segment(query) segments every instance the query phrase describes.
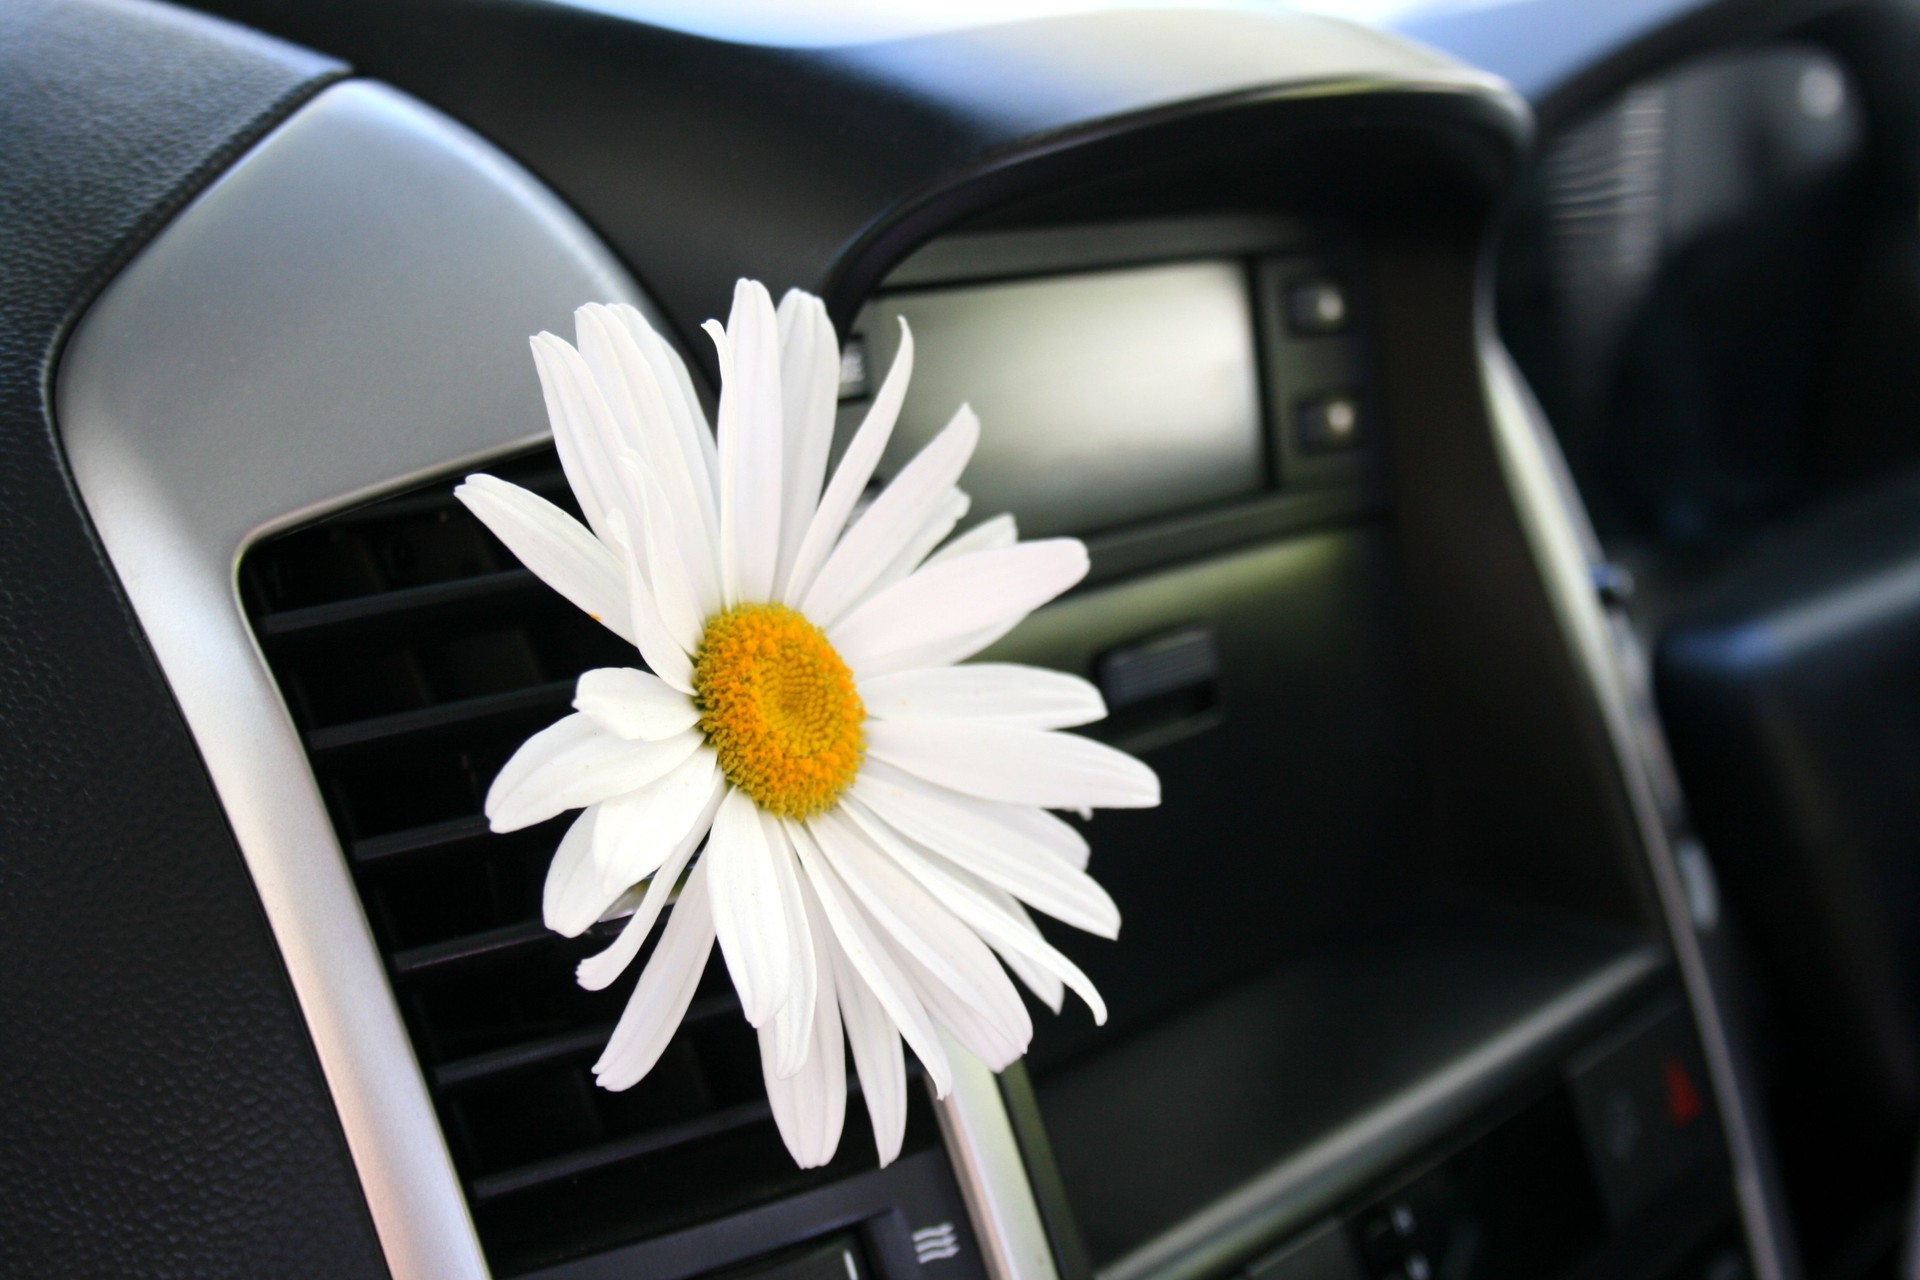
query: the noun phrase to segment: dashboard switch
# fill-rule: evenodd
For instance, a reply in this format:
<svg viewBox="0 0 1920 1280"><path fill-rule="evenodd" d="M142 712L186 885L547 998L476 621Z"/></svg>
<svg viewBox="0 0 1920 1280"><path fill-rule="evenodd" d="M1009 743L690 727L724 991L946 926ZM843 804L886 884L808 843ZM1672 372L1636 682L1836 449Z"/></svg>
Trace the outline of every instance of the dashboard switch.
<svg viewBox="0 0 1920 1280"><path fill-rule="evenodd" d="M1340 283L1330 278L1319 277L1292 282L1287 289L1287 316L1289 329L1298 336L1316 336L1341 332L1348 326L1350 309L1345 290Z"/></svg>
<svg viewBox="0 0 1920 1280"><path fill-rule="evenodd" d="M1347 450L1357 443L1360 435L1361 419L1357 401L1351 394L1339 393L1300 402L1297 412L1297 434L1299 447L1306 453L1329 453Z"/></svg>
<svg viewBox="0 0 1920 1280"><path fill-rule="evenodd" d="M709 1280L873 1280L857 1239L853 1234L840 1234L814 1241L808 1244L716 1274Z"/></svg>
<svg viewBox="0 0 1920 1280"><path fill-rule="evenodd" d="M1615 1223L1625 1224L1677 1183L1724 1158L1706 1084L1705 1064L1683 1011L1672 1008L1643 1023L1573 1065L1571 1087L1603 1195Z"/></svg>

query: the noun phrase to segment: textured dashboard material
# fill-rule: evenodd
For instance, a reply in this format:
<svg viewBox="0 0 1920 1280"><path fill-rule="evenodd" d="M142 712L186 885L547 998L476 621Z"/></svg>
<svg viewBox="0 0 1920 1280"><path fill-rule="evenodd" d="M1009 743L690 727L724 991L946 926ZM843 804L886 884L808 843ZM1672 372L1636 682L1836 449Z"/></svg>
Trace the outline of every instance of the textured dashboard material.
<svg viewBox="0 0 1920 1280"><path fill-rule="evenodd" d="M361 1276L386 1274L355 1174L259 904L194 750L77 502L49 420L51 368L66 333L105 279L220 168L343 68L290 46L159 5L92 0L12 0L0 9L0 410L0 1018L0 1198L7 1206L0 1272L8 1275Z"/></svg>

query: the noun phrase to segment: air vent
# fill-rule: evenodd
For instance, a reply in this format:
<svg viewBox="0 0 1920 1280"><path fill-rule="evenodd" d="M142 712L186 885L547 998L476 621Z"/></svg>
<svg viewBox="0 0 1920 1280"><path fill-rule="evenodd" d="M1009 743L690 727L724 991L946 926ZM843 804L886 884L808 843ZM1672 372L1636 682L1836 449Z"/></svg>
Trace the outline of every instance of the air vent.
<svg viewBox="0 0 1920 1280"><path fill-rule="evenodd" d="M588 1069L625 1002L640 965L616 989L587 994L571 980L576 961L608 942L618 924L571 942L547 933L538 919L543 874L566 819L506 837L490 834L479 814L482 795L497 769L524 736L566 711L576 674L592 666L637 664L633 650L538 583L451 496L451 479L313 524L257 546L242 563L242 590L259 638L306 744L431 1091L493 1270L503 1276L720 1217L871 1168L875 1159L863 1107L851 1106L839 1157L827 1170L795 1170L769 1117L756 1048L716 958L680 1034L650 1077L628 1092L611 1094L594 1086ZM571 507L552 451L489 469ZM907 1151L936 1142L930 1110L916 1090Z"/></svg>

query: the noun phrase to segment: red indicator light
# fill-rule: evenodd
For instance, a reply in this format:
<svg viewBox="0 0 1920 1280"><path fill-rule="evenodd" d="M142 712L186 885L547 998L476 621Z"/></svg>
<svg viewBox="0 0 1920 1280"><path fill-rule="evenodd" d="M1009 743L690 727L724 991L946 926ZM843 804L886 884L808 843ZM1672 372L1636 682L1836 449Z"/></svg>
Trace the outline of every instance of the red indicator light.
<svg viewBox="0 0 1920 1280"><path fill-rule="evenodd" d="M1669 1059L1664 1066L1664 1076L1667 1114L1675 1127L1684 1127L1698 1117L1703 1109L1703 1099L1682 1062Z"/></svg>

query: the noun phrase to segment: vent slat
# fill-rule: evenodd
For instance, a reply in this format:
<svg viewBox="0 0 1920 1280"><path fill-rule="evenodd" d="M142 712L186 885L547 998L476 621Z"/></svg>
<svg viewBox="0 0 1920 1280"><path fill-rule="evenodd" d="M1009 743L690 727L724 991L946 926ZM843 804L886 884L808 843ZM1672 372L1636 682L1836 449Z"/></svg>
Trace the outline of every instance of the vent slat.
<svg viewBox="0 0 1920 1280"><path fill-rule="evenodd" d="M596 1052L605 1045L613 1029L610 1022L455 1060L435 1067L431 1074L434 1085L441 1089L456 1089L525 1070Z"/></svg>
<svg viewBox="0 0 1920 1280"><path fill-rule="evenodd" d="M345 528L370 525L383 525L445 513L454 514L463 511L452 494L453 481L444 486L395 497L340 512L328 518L329 526ZM490 469L517 484L563 506L571 504L571 494L557 462L536 469L495 467Z"/></svg>
<svg viewBox="0 0 1920 1280"><path fill-rule="evenodd" d="M424 619L445 623L481 613L483 609L509 609L550 589L526 569L513 569L428 585L372 594L265 615L256 624L263 641L278 648L298 644L339 643L346 632L360 639L377 630L416 626Z"/></svg>
<svg viewBox="0 0 1920 1280"><path fill-rule="evenodd" d="M351 842L348 855L357 866L381 865L410 855L440 850L485 839L493 834L484 816L477 814Z"/></svg>
<svg viewBox="0 0 1920 1280"><path fill-rule="evenodd" d="M611 1022L523 1043L445 1063L432 1069L432 1081L438 1088L451 1090L481 1083L518 1072L600 1052L615 1027ZM681 1023L690 1025L739 1012L738 998L724 995L696 999L690 1006Z"/></svg>
<svg viewBox="0 0 1920 1280"><path fill-rule="evenodd" d="M483 1203L659 1152L664 1150L741 1129L771 1119L770 1105L762 1098L712 1112L694 1119L477 1178L469 1185L474 1200Z"/></svg>
<svg viewBox="0 0 1920 1280"><path fill-rule="evenodd" d="M598 922L574 939L565 939L548 929L541 920L532 919L397 951L392 954L391 961L395 975L401 978L413 978L429 974L437 974L570 941L600 942L620 932L628 916L622 915Z"/></svg>
<svg viewBox="0 0 1920 1280"><path fill-rule="evenodd" d="M417 745L426 740L458 736L486 729L486 722L568 707L574 694L575 681L565 680L365 719L313 731L307 735L308 750L318 756L399 745Z"/></svg>
<svg viewBox="0 0 1920 1280"><path fill-rule="evenodd" d="M441 973L480 961L494 961L551 944L557 938L538 919L523 922L439 942L406 949L392 954L392 965L396 977L406 979Z"/></svg>

